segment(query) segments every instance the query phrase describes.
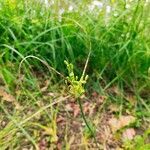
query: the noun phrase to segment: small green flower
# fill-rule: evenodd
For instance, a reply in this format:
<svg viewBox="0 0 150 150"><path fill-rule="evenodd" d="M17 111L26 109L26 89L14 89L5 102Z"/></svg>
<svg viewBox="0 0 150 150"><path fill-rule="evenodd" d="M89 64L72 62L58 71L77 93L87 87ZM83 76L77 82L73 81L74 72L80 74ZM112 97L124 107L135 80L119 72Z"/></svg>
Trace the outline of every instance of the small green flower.
<svg viewBox="0 0 150 150"><path fill-rule="evenodd" d="M74 64L69 63L66 61L63 62L66 64L68 72L69 75L68 75L67 79L70 84L69 86L70 92L75 98L77 98L83 95L85 91L84 86L83 88L84 83L85 85L88 78L88 75L85 76L85 78L83 74L79 80L78 81L78 76L75 76L74 73L73 68L74 70L73 65Z"/></svg>

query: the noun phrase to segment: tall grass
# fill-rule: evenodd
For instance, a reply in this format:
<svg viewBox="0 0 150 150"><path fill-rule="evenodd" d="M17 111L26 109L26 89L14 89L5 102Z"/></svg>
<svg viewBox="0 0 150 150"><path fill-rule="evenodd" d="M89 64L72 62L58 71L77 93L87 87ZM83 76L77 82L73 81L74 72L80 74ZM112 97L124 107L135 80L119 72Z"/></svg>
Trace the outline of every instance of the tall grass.
<svg viewBox="0 0 150 150"><path fill-rule="evenodd" d="M88 70L90 75L103 80L107 81L105 87L106 88L114 82L121 79L126 85L143 86L148 86L150 82L148 74L148 70L150 66L150 53L149 51L150 41L148 37L148 33L150 25L150 18L147 12L150 6L150 4L143 1L129 2L127 4L123 1L110 2L104 3L100 9L97 5L91 12L90 5L92 1L84 1L81 3L74 4L75 9L69 11L67 0L62 6L61 1L54 1L53 5L48 6L39 1L27 1L21 0L1 1L0 14L0 30L1 34L0 41L0 46L1 62L15 62L19 63L23 58L29 55L33 55L48 62L53 67L62 73L65 73L64 60L68 60L75 64L77 73L81 74L86 57L91 49L92 52ZM28 60L31 65L38 69L43 69L37 61ZM109 12L108 8L112 10Z"/></svg>

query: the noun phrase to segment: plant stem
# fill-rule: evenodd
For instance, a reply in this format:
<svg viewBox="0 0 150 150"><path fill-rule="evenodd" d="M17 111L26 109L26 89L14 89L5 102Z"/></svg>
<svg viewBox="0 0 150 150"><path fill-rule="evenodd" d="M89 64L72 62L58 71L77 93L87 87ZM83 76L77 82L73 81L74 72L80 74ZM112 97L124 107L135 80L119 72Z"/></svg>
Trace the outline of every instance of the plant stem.
<svg viewBox="0 0 150 150"><path fill-rule="evenodd" d="M98 145L95 135L93 131L88 123L88 121L87 121L84 113L83 110L80 98L78 96L77 101L78 101L81 112L82 117L86 125L91 133L91 135L92 135L97 146L98 148Z"/></svg>

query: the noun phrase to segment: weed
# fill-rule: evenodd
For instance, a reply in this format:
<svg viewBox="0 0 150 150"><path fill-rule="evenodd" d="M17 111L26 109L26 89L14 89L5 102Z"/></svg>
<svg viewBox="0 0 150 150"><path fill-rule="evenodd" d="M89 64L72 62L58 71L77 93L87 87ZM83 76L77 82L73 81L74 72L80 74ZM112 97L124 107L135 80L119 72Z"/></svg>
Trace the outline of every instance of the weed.
<svg viewBox="0 0 150 150"><path fill-rule="evenodd" d="M89 60L89 56L86 62L85 68L82 75L80 79L78 81L78 76L76 76L74 75L73 64L69 63L66 60L65 63L67 67L69 76L67 78L70 84L69 86L70 90L70 92L75 98L78 102L79 104L82 116L83 119L85 123L88 130L85 131L87 131L87 135L94 137L95 142L97 145L97 142L95 136L95 131L92 129L95 129L90 127L94 127L90 125L92 124L89 125L89 123L86 118L84 113L83 110L81 102L81 100L80 100L82 95L83 95L85 91L83 85L86 84L87 78L88 78L87 74L84 78L85 71L87 66L87 64Z"/></svg>
<svg viewBox="0 0 150 150"><path fill-rule="evenodd" d="M83 74L79 80L77 75L76 77L74 74L73 68L73 64L69 63L66 61L65 62L65 63L67 67L69 76L67 77L67 81L70 83L69 88L70 93L76 98L80 98L85 92L83 85L86 84L87 78L88 80L88 75L85 76L85 78Z"/></svg>
<svg viewBox="0 0 150 150"><path fill-rule="evenodd" d="M145 140L148 140L148 137L150 133L149 130L150 129L146 130L144 134L142 135L144 136L140 135L135 136L135 138L131 141L129 140L125 141L124 145L125 149L130 150L134 149L139 150L149 150L150 148L150 144L145 142L147 141Z"/></svg>

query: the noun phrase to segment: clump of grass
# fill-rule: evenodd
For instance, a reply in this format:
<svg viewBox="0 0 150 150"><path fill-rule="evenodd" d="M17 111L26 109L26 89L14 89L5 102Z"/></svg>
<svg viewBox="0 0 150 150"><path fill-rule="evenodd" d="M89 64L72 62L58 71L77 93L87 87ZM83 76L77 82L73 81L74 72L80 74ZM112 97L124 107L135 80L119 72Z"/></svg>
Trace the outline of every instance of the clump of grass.
<svg viewBox="0 0 150 150"><path fill-rule="evenodd" d="M119 2L106 4L112 9L111 13L106 11L107 6L103 3L103 7L99 10L97 16L93 9L93 13L89 11L78 4L79 6L75 12L64 11L64 13L59 16L55 9L59 9L56 3L48 8L42 3L37 1L33 6L32 4L34 1L27 2L14 0L15 1L9 1L1 2L1 13L0 17L1 21L1 30L2 34L0 40L2 52L6 51L3 57L4 60L19 61L22 59L13 51L12 53L12 48L14 49L23 56L34 55L47 61L53 67L61 72L65 72L65 67L63 62L66 58L76 66L82 64L82 60L85 60L84 56L88 54L90 41L92 53L89 68L89 73L92 74L96 72L96 74L101 74L101 76L109 81L113 80L116 77L123 80L126 85L126 81L132 84L136 79L136 84L140 84L139 80L149 82L148 69L150 65L149 52L149 40L147 35L147 31L149 27L149 16L146 16L146 12L149 6L149 3L145 4L144 2L139 1L135 3L131 3L127 4ZM40 69L41 68L38 63L31 62L33 65ZM129 9L125 8L126 4L130 6ZM80 74L82 69L78 71L76 67L75 69ZM90 3L84 5L88 8ZM64 6L64 10L68 7ZM60 16L62 20L58 20Z"/></svg>
<svg viewBox="0 0 150 150"><path fill-rule="evenodd" d="M23 110L18 110L12 105L8 105L13 108L10 112L4 107L5 103L0 104L0 111L5 113L5 117L11 122L0 133L0 144L3 149L15 147L22 139L12 138L16 133L21 131L26 138L37 148L37 144L38 140L33 138L26 130L26 126L27 122L32 120L32 118L44 111L46 117L51 119L46 109L52 107L55 103L44 106L38 111L37 103L39 97L43 100L42 94L38 83L38 79L32 74L49 76L48 80L55 84L68 72L63 60L66 60L74 66L75 74L82 76L79 82L72 72L68 79L73 82L71 87L72 93L75 93L75 97L79 97L84 91L83 85L87 81L82 72L86 59L90 50L90 57L87 69L89 80L87 87L94 88L101 93L106 93L109 88L113 85L117 85L125 93L131 93L135 95L137 102L135 108L138 112L140 117L147 117L149 112L150 66L150 54L149 50L150 46L149 32L150 24L150 17L148 11L150 7L150 3L138 0L133 2L123 1L112 1L108 3L103 3L102 6L95 4L91 7L93 1L85 1L78 3L71 3L67 1L54 1L54 4L47 6L41 1L29 0L0 0L0 30L1 34L0 39L0 84L6 87L7 91L16 97L16 101L24 106ZM122 109L125 102L125 96L116 97L110 94L113 99L109 100L120 104L120 109ZM26 107L31 107L35 108L35 112L30 116L26 116L25 112ZM14 118L18 112L24 115L22 123L16 122ZM8 134L10 143L7 145L4 141ZM69 11L69 5L73 5L73 10ZM23 75L24 83L20 84ZM52 69L53 70L49 75L48 72ZM64 3L61 8L59 4ZM122 114L122 110L118 113ZM61 77L56 75L57 74L61 75ZM146 111L142 108L145 107ZM20 72L18 73L18 67Z"/></svg>

